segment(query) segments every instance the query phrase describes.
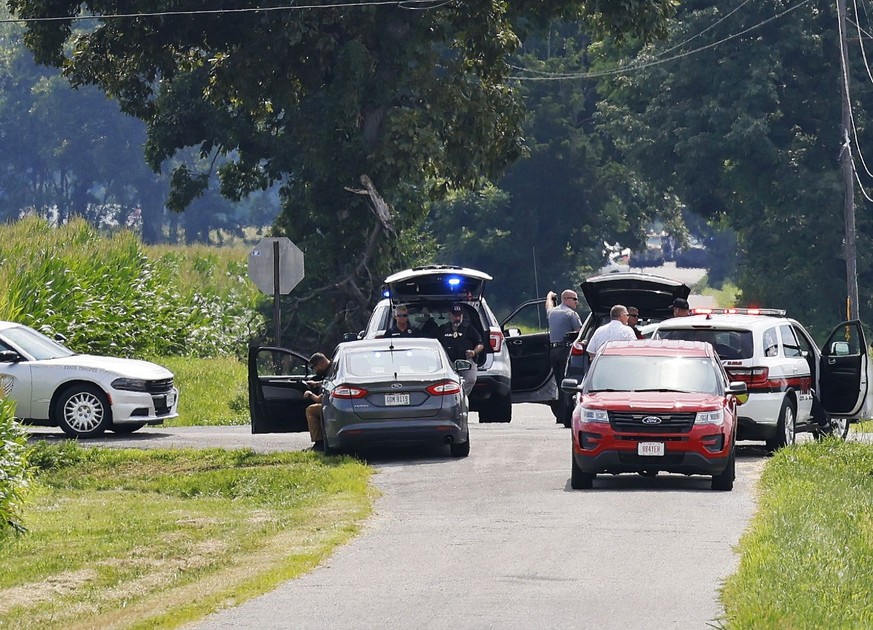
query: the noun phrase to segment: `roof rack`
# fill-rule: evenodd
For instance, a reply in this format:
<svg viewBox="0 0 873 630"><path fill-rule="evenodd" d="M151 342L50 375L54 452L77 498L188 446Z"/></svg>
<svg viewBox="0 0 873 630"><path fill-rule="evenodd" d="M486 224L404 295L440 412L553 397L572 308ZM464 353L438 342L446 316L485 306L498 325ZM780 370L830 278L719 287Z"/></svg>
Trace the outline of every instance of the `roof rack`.
<svg viewBox="0 0 873 630"><path fill-rule="evenodd" d="M732 307L730 308L697 308L691 309L691 314L705 315L722 314L760 315L775 316L782 317L786 315L786 309L754 308L738 308Z"/></svg>

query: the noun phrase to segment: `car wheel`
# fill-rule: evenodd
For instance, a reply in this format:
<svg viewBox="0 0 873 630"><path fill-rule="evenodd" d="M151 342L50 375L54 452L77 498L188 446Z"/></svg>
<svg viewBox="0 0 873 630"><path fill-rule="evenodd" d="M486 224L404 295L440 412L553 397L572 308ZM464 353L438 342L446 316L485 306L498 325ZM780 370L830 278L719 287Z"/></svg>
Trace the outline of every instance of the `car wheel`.
<svg viewBox="0 0 873 630"><path fill-rule="evenodd" d="M109 429L113 432L117 434L130 434L137 431L145 426L145 423L126 423L124 424L113 424Z"/></svg>
<svg viewBox="0 0 873 630"><path fill-rule="evenodd" d="M846 440L849 432L850 422L848 418L834 418L828 417L826 426L816 431L815 434L816 439L822 439L829 436L833 436L841 440Z"/></svg>
<svg viewBox="0 0 873 630"><path fill-rule="evenodd" d="M490 399L484 401L483 406L479 412L479 423L485 423L492 422L507 423L511 422L512 413L511 394L507 394L503 396L492 395Z"/></svg>
<svg viewBox="0 0 873 630"><path fill-rule="evenodd" d="M711 483L712 490L723 491L732 491L735 478L735 444L731 449L727 465L723 471L723 472L717 475L713 475Z"/></svg>
<svg viewBox="0 0 873 630"><path fill-rule="evenodd" d="M572 489L580 490L581 489L591 489L593 486L593 482L597 474L587 473L579 468L572 451L571 452L571 477L570 484Z"/></svg>
<svg viewBox="0 0 873 630"><path fill-rule="evenodd" d="M777 431L775 437L767 441L767 445L769 449L774 451L784 447L794 444L795 440L795 429L796 413L794 404L790 399L784 398L777 423Z"/></svg>
<svg viewBox="0 0 873 630"><path fill-rule="evenodd" d="M451 456L456 458L465 457L469 456L470 448L470 442L469 429L467 432L466 439L464 442L459 443L451 442L450 447Z"/></svg>
<svg viewBox="0 0 873 630"><path fill-rule="evenodd" d="M112 425L111 411L107 397L100 389L92 385L82 384L70 387L61 394L55 405L55 417L59 425L68 436L76 438L88 438L97 436L101 434Z"/></svg>

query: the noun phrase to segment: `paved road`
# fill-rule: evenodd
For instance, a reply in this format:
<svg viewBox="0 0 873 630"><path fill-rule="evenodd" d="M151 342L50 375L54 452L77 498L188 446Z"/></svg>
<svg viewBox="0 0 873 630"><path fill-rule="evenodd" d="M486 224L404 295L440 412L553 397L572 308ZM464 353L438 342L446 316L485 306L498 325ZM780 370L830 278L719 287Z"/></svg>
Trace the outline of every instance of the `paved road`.
<svg viewBox="0 0 873 630"><path fill-rule="evenodd" d="M518 405L511 425L472 425L471 457L454 461L443 450L421 449L375 453L369 460L379 471L374 480L382 493L373 516L360 536L311 573L253 601L206 618L199 628L654 628L705 628L721 614L717 593L722 580L735 569L736 558L732 551L754 510L754 486L764 462L761 448L743 446L733 493L711 492L708 479L665 475L652 479L635 476L597 478L594 491L572 491L569 487L569 432L553 423L544 406ZM259 450L285 450L309 446L306 435L251 436L247 427L151 429L129 437L98 440L104 444L147 447L250 446Z"/></svg>

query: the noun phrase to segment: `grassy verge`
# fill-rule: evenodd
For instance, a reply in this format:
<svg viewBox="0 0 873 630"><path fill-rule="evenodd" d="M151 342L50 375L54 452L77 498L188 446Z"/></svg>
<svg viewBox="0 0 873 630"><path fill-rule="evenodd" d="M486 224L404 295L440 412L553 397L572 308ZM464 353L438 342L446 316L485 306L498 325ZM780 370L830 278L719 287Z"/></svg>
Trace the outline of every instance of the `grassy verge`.
<svg viewBox="0 0 873 630"><path fill-rule="evenodd" d="M221 425L241 425L250 423L248 403L247 370L245 363L233 357L218 357L206 359L191 357L157 357L152 360L173 372L176 384L180 391L179 404L179 417L166 422L166 426Z"/></svg>
<svg viewBox="0 0 873 630"><path fill-rule="evenodd" d="M338 545L351 537L371 510L370 469L352 458L325 458L309 453L259 455L247 450L148 451L82 448L70 443L60 446L39 445L32 451L31 460L44 468L22 517L29 533L5 541L0 551L0 628L174 627L201 617L221 607L240 603L312 568Z"/></svg>
<svg viewBox="0 0 873 630"><path fill-rule="evenodd" d="M873 420L868 420L851 425L852 430L861 433L873 433Z"/></svg>
<svg viewBox="0 0 873 630"><path fill-rule="evenodd" d="M759 511L740 543L740 564L738 572L727 581L722 596L729 627L741 628L873 628L873 449L863 444L829 440L821 443L812 442L779 451L768 464L762 477Z"/></svg>

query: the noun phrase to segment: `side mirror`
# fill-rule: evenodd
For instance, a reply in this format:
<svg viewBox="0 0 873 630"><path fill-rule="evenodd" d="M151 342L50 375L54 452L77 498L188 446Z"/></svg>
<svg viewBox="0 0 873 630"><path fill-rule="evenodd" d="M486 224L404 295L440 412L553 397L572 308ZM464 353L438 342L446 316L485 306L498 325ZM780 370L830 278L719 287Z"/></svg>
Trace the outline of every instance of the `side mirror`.
<svg viewBox="0 0 873 630"><path fill-rule="evenodd" d="M809 357L809 351L805 350L801 350L800 352L800 356L803 358L805 358Z"/></svg>
<svg viewBox="0 0 873 630"><path fill-rule="evenodd" d="M463 359L456 359L453 364L455 371L459 373L466 372L473 368L473 362Z"/></svg>
<svg viewBox="0 0 873 630"><path fill-rule="evenodd" d="M0 352L0 363L16 363L22 360L22 356L18 353L14 351L10 350L4 350Z"/></svg>
<svg viewBox="0 0 873 630"><path fill-rule="evenodd" d="M344 333L342 337L341 342L346 342L358 340L360 339L359 333L354 333L348 332L350 333Z"/></svg>
<svg viewBox="0 0 873 630"><path fill-rule="evenodd" d="M57 341L61 343L63 343L67 341L67 339L64 335L60 333L56 333L53 337L55 341Z"/></svg>
<svg viewBox="0 0 873 630"><path fill-rule="evenodd" d="M847 356L851 354L850 350L850 346L848 342L842 341L836 341L831 344L830 353L833 356Z"/></svg>
<svg viewBox="0 0 873 630"><path fill-rule="evenodd" d="M747 385L745 382L739 381L730 381L728 392L734 395L737 401L737 403L741 405L746 403L749 397Z"/></svg>
<svg viewBox="0 0 873 630"><path fill-rule="evenodd" d="M508 337L516 337L521 335L521 332L519 328L507 328L505 332L505 336Z"/></svg>
<svg viewBox="0 0 873 630"><path fill-rule="evenodd" d="M564 378L561 383L561 389L564 393L573 394L578 393L579 382L577 379L569 378Z"/></svg>

